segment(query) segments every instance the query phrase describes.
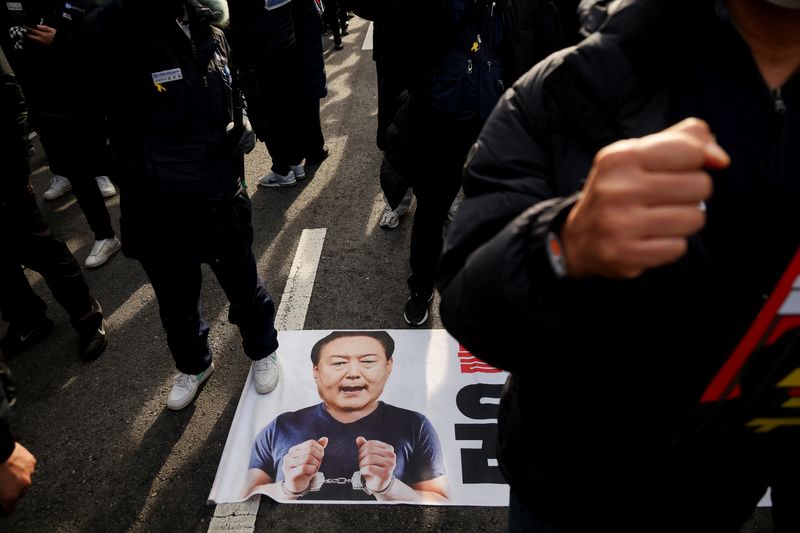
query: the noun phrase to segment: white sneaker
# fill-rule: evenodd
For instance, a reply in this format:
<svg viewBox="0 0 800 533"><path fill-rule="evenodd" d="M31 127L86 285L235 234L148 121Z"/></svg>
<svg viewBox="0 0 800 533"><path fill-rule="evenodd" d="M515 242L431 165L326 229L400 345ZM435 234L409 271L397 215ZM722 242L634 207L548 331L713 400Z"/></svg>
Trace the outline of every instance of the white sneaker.
<svg viewBox="0 0 800 533"><path fill-rule="evenodd" d="M278 384L280 376L280 369L277 360L277 352L274 352L263 359L253 362L252 366L254 382L256 391L260 394L266 394L272 392Z"/></svg>
<svg viewBox="0 0 800 533"><path fill-rule="evenodd" d="M301 163L300 165L291 165L291 170L294 174L296 179L300 180L305 178L306 174L305 173L304 167Z"/></svg>
<svg viewBox="0 0 800 533"><path fill-rule="evenodd" d="M97 176L95 179L103 197L106 198L112 197L118 193L115 187L108 177L109 176Z"/></svg>
<svg viewBox="0 0 800 533"><path fill-rule="evenodd" d="M294 173L290 170L288 174L285 176L271 172L259 179L258 185L265 187L290 187L296 185L296 181Z"/></svg>
<svg viewBox="0 0 800 533"><path fill-rule="evenodd" d="M119 251L121 247L121 242L115 237L106 239L96 240L91 252L85 262L86 267L91 268L96 268L106 263L110 257Z"/></svg>
<svg viewBox="0 0 800 533"><path fill-rule="evenodd" d="M400 221L400 215L396 211L390 210L386 210L383 214L379 222L380 227L386 229L391 229L395 228L399 225Z"/></svg>
<svg viewBox="0 0 800 533"><path fill-rule="evenodd" d="M65 177L60 175L54 174L51 179L49 188L43 195L43 199L50 201L60 198L68 192L72 190L72 186L69 180Z"/></svg>
<svg viewBox="0 0 800 533"><path fill-rule="evenodd" d="M181 410L190 404L195 398L200 386L211 374L214 370L213 361L210 366L204 371L196 375L191 375L180 372L177 373L174 379L174 383L170 391L166 404L167 408L171 410Z"/></svg>

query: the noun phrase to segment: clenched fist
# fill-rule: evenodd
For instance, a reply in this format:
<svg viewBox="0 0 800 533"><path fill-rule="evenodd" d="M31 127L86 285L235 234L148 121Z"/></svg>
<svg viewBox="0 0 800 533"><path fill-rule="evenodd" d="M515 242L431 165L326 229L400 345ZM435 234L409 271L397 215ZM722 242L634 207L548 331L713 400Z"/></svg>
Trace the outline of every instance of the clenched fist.
<svg viewBox="0 0 800 533"><path fill-rule="evenodd" d="M393 477L394 472L396 465L396 455L392 446L383 442L376 440L368 440L360 436L355 440L359 450L359 469L366 486L371 492L382 492L386 490Z"/></svg>
<svg viewBox="0 0 800 533"><path fill-rule="evenodd" d="M689 118L659 133L636 139L619 141L600 150L596 156L581 198L569 214L560 234L569 274L573 277L601 276L612 278L635 278L648 269L668 264L680 258L687 250L687 238L703 228L706 216L699 206L712 194L712 181L705 169L723 169L731 163L729 157L716 143L708 125L700 119Z"/></svg>
<svg viewBox="0 0 800 533"><path fill-rule="evenodd" d="M318 471L324 456L324 450L328 442L328 437L323 437L317 440L309 440L291 447L284 457L282 465L285 487L292 492L299 493L303 491L307 488Z"/></svg>

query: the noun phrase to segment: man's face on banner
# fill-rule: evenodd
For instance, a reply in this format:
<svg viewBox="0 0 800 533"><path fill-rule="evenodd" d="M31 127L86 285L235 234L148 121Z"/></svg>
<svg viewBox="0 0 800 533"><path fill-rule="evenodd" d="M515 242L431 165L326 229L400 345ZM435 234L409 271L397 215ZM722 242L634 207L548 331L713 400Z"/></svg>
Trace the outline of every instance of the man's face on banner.
<svg viewBox="0 0 800 533"><path fill-rule="evenodd" d="M364 409L376 402L381 395L392 368L393 360L388 360L383 347L380 342L370 337L355 336L353 337L341 337L330 342L321 350L319 362L314 368L314 375L320 397L329 409L351 412Z"/></svg>

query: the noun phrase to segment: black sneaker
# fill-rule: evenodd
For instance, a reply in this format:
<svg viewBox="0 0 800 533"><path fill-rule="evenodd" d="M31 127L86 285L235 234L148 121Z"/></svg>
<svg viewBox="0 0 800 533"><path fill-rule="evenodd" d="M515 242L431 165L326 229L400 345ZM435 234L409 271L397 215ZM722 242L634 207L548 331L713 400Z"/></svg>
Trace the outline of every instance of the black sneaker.
<svg viewBox="0 0 800 533"><path fill-rule="evenodd" d="M339 51L343 50L344 47L342 43L340 42L338 43L336 43L334 47L334 50Z"/></svg>
<svg viewBox="0 0 800 533"><path fill-rule="evenodd" d="M13 356L32 346L47 336L52 331L54 324L48 317L43 317L32 324L27 324L11 323L5 335L0 343L0 348L6 356Z"/></svg>
<svg viewBox="0 0 800 533"><path fill-rule="evenodd" d="M407 324L413 327L420 326L428 320L428 308L433 298L433 294L425 295L418 293L413 293L406 303L404 314L404 318Z"/></svg>
<svg viewBox="0 0 800 533"><path fill-rule="evenodd" d="M101 319L100 325L94 328L84 330L79 332L78 356L84 361L94 361L104 352L107 347L106 330L105 321Z"/></svg>

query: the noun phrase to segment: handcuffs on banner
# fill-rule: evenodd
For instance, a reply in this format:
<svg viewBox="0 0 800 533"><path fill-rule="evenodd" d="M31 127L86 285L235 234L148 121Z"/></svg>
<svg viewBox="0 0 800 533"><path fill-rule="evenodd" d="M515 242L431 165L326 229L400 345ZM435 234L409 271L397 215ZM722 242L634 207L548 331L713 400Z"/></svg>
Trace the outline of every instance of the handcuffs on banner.
<svg viewBox="0 0 800 533"><path fill-rule="evenodd" d="M282 480L280 485L281 489L287 496L299 498L304 496L310 492L318 492L326 484L333 484L340 485L351 484L353 490L361 490L368 495L379 495L387 493L392 487L395 480L394 474L385 488L379 491L373 491L369 489L364 481L360 471L356 471L350 478L341 477L337 478L326 479L323 473L317 472L308 485L303 491L295 492L288 489L285 484L285 480Z"/></svg>

